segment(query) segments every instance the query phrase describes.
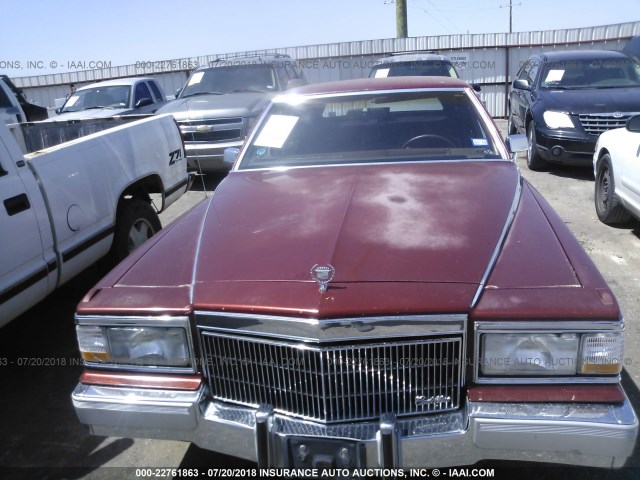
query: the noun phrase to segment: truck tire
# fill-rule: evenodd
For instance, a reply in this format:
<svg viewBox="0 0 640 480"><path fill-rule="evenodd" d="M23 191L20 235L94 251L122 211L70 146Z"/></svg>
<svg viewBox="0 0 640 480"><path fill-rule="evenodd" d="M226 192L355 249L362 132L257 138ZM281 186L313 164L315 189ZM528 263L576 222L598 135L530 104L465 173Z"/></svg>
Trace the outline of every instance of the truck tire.
<svg viewBox="0 0 640 480"><path fill-rule="evenodd" d="M611 162L611 158L609 154L605 154L599 161L597 171L595 185L595 208L599 220L608 225L614 225L627 222L631 217L630 213L621 205L618 197L615 193L615 186Z"/></svg>
<svg viewBox="0 0 640 480"><path fill-rule="evenodd" d="M112 260L116 263L121 261L149 238L159 231L162 227L159 218L157 214L150 204L142 200L132 199L125 202L121 207L117 218L111 255Z"/></svg>

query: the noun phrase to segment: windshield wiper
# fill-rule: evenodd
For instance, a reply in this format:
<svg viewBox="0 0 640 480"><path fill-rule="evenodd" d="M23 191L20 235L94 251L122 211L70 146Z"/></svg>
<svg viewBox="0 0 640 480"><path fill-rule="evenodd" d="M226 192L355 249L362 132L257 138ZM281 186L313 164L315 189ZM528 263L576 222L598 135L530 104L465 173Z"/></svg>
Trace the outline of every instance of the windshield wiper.
<svg viewBox="0 0 640 480"><path fill-rule="evenodd" d="M262 90L254 88L237 88L239 89L234 89L227 92L225 93L237 93L244 92L261 93L265 93L265 90Z"/></svg>
<svg viewBox="0 0 640 480"><path fill-rule="evenodd" d="M206 91L202 92L197 92L184 95L181 97L179 98L184 98L193 96L204 95L222 95L225 93L223 92L211 92Z"/></svg>
<svg viewBox="0 0 640 480"><path fill-rule="evenodd" d="M93 106L89 107L86 107L81 110L99 109L114 109L117 107L107 106Z"/></svg>
<svg viewBox="0 0 640 480"><path fill-rule="evenodd" d="M569 86L551 85L546 85L542 87L546 89L563 90L567 90L585 88L582 86Z"/></svg>

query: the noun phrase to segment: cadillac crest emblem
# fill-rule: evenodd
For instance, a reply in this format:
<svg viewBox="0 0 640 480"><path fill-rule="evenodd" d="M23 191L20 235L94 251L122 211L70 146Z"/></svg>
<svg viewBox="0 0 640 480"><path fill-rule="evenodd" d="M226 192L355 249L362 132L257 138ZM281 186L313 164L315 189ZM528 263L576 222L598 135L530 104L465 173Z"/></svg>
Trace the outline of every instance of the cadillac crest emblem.
<svg viewBox="0 0 640 480"><path fill-rule="evenodd" d="M327 291L328 285L333 279L335 275L335 270L333 266L328 264L324 265L317 264L312 267L310 272L312 280L316 281L320 287L320 293L324 293Z"/></svg>

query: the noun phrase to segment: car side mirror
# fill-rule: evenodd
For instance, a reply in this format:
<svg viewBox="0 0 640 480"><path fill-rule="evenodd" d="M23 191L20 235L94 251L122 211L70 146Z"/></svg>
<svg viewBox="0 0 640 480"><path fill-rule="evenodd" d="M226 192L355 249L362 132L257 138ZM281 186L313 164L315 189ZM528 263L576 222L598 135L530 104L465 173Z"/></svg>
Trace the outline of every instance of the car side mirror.
<svg viewBox="0 0 640 480"><path fill-rule="evenodd" d="M531 86L530 86L528 81L524 79L515 79L513 83L513 87L514 89L527 90L531 90Z"/></svg>
<svg viewBox="0 0 640 480"><path fill-rule="evenodd" d="M286 87L287 91L289 89L300 87L305 85L305 82L301 79L297 78L295 79L291 79L287 82Z"/></svg>
<svg viewBox="0 0 640 480"><path fill-rule="evenodd" d="M637 115L632 117L627 121L626 125L626 129L630 132L640 133L640 115Z"/></svg>
<svg viewBox="0 0 640 480"><path fill-rule="evenodd" d="M511 134L506 139L506 143L507 147L514 157L519 152L527 151L528 147L528 141L526 135L522 134Z"/></svg>
<svg viewBox="0 0 640 480"><path fill-rule="evenodd" d="M56 114L60 114L61 110L61 108L56 108L55 111Z"/></svg>
<svg viewBox="0 0 640 480"><path fill-rule="evenodd" d="M178 89L177 88L175 95L176 100L180 95L182 90L182 88Z"/></svg>
<svg viewBox="0 0 640 480"><path fill-rule="evenodd" d="M477 92L481 92L481 90L482 90L480 85L476 83L471 83L470 85L473 90Z"/></svg>
<svg viewBox="0 0 640 480"><path fill-rule="evenodd" d="M135 108L139 108L153 104L153 100L151 98L145 97L137 101L135 105Z"/></svg>
<svg viewBox="0 0 640 480"><path fill-rule="evenodd" d="M240 149L235 147L229 147L224 149L223 158L224 165L225 164L232 167L238 157L240 152Z"/></svg>

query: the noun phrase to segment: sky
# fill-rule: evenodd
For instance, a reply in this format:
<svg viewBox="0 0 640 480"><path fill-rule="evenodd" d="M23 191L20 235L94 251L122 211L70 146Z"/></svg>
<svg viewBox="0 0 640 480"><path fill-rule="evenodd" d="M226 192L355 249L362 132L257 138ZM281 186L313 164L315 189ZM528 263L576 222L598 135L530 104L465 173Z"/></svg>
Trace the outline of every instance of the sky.
<svg viewBox="0 0 640 480"><path fill-rule="evenodd" d="M390 0L192 0L185 2L162 0L69 0L49 1L27 0L0 0L3 21L0 33L0 74L18 77L83 70L92 65L120 66L145 61L154 61L255 50L396 37L395 4ZM409 36L424 36L507 32L509 28L509 0L407 0ZM640 20L640 0L513 0L513 31L534 31L613 24Z"/></svg>

